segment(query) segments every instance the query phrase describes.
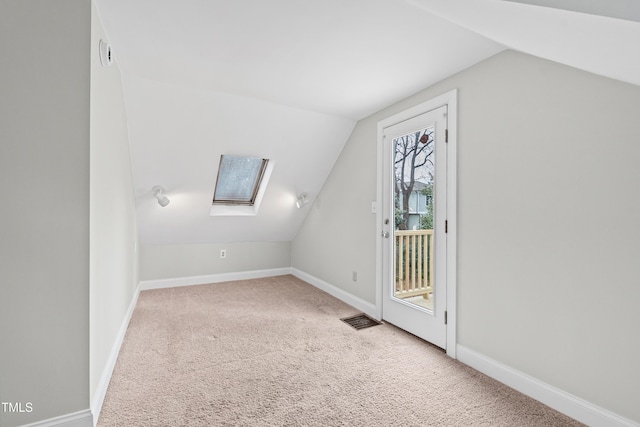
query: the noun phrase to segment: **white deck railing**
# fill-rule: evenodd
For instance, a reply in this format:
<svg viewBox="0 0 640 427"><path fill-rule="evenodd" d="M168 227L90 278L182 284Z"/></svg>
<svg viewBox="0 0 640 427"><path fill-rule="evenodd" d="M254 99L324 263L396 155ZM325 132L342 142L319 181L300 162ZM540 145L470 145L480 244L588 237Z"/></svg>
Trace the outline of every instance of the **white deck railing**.
<svg viewBox="0 0 640 427"><path fill-rule="evenodd" d="M422 295L425 298L429 299L429 294L432 290L434 271L434 249L433 230L395 230L395 246L394 250L395 260L395 281L394 296L400 298L405 298Z"/></svg>

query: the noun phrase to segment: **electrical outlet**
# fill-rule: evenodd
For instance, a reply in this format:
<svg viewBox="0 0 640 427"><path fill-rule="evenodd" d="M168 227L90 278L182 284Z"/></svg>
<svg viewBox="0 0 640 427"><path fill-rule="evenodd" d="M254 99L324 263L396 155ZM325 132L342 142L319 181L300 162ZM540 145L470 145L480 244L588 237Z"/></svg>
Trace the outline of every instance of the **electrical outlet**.
<svg viewBox="0 0 640 427"><path fill-rule="evenodd" d="M220 251L220 258L222 259L226 258L227 253L225 248Z"/></svg>

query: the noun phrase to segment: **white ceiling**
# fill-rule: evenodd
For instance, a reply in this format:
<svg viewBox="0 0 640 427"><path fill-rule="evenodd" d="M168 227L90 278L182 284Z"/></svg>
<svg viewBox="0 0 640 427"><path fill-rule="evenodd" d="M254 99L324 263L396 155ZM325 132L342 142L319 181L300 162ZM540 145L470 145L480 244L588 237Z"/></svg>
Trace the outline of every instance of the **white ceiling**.
<svg viewBox="0 0 640 427"><path fill-rule="evenodd" d="M499 0L97 0L97 5L122 73L136 191L140 239L143 244L292 240L309 207L295 209L295 194L305 191L313 199L320 190L357 120L385 107L509 47L634 84L640 84L639 26L637 22ZM257 217L211 217L209 213L220 154L242 154L269 157L276 165ZM159 184L165 187L172 204L162 209L151 196L151 187Z"/></svg>
<svg viewBox="0 0 640 427"><path fill-rule="evenodd" d="M630 0L611 0L599 2L579 2L568 0L524 0L514 1L492 0L406 0L428 13L432 13L497 42L509 48L601 75L640 86L640 23L635 21L640 14L639 2ZM526 3L546 4L546 6L531 5ZM609 16L624 16L625 19L613 18Z"/></svg>
<svg viewBox="0 0 640 427"><path fill-rule="evenodd" d="M609 0L605 1L593 0L588 1L582 0L505 0L516 2L547 7L591 14L640 22L640 3L636 0Z"/></svg>

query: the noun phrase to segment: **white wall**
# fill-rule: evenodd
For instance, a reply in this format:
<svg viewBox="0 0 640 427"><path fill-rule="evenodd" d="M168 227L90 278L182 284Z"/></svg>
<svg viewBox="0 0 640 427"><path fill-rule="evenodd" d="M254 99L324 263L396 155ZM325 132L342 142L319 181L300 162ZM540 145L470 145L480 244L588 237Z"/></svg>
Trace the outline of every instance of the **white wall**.
<svg viewBox="0 0 640 427"><path fill-rule="evenodd" d="M637 386L640 382L640 342L637 338L640 321L638 278L640 274L640 225L640 201L636 194L640 176L640 120L640 87L611 80L508 50L359 122L323 189L316 204L292 244L292 266L317 277L373 303L375 299L375 218L368 211L376 194L376 125L379 120L458 87L458 341L465 347L633 421L640 422ZM358 269L360 281L351 282L351 271Z"/></svg>
<svg viewBox="0 0 640 427"><path fill-rule="evenodd" d="M32 412L11 413L0 410L0 426L11 427L89 409L89 102L90 0L22 0L0 2L0 182L2 201L0 214L0 402L32 403Z"/></svg>
<svg viewBox="0 0 640 427"><path fill-rule="evenodd" d="M147 245L196 244L219 242L290 241L304 219L305 211L295 207L296 195L306 191L312 198L317 194L354 125L355 121L238 95L213 91L192 85L183 86L139 77L132 70L123 74L131 142L140 242ZM258 156L270 159L273 167L257 216L210 216L210 209L217 178L219 159L224 154ZM150 192L154 185L163 185L172 203L162 209ZM175 66L184 67L184 61L175 60Z"/></svg>
<svg viewBox="0 0 640 427"><path fill-rule="evenodd" d="M377 121L365 119L357 124L327 180L312 206L307 207L310 211L292 243L292 266L302 271L336 286L370 303L375 303L375 293L376 215L371 213L371 203L376 200L376 159ZM357 283L352 280L354 270L357 274Z"/></svg>
<svg viewBox="0 0 640 427"><path fill-rule="evenodd" d="M95 6L92 6L91 55L90 173L90 390L93 410L99 406L107 385L106 380L114 361L109 357L134 295L135 288L138 282L138 265L136 220L129 145L120 70L117 64L117 51L113 50L114 62L110 67L102 67L99 57L99 43L101 39L108 41Z"/></svg>
<svg viewBox="0 0 640 427"><path fill-rule="evenodd" d="M142 245L140 252L140 280L157 280L198 276L284 268L291 267L291 242L239 242L237 243L194 244L172 245ZM220 259L220 253L222 249L226 250L226 258Z"/></svg>
<svg viewBox="0 0 640 427"><path fill-rule="evenodd" d="M640 226L640 200L635 196L640 178L640 146L637 142L640 131L640 88L513 53L477 68L473 73L474 84L465 91L460 108L459 195L459 343L613 412L639 422L640 346L637 329L640 322L638 278L640 274Z"/></svg>

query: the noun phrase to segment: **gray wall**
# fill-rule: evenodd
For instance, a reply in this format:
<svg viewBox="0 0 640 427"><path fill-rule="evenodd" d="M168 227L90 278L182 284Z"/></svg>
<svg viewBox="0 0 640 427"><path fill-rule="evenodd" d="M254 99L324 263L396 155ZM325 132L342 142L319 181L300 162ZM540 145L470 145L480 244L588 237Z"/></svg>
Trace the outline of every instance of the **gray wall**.
<svg viewBox="0 0 640 427"><path fill-rule="evenodd" d="M290 267L291 263L291 242L239 242L237 243L168 245L142 245L140 252L140 280L154 280L250 271ZM225 249L227 254L226 259L220 259L220 249Z"/></svg>
<svg viewBox="0 0 640 427"><path fill-rule="evenodd" d="M0 60L2 65L0 83L0 192L2 199L0 230L0 347L0 402L32 402L33 411L29 413L0 413L0 425L10 427L88 409L89 403L89 113L90 92L89 68L91 4L89 0L23 0L0 2Z"/></svg>
<svg viewBox="0 0 640 427"><path fill-rule="evenodd" d="M640 406L636 405L640 371L639 309L640 245L640 202L637 189L640 178L640 119L640 88L508 50L359 122L313 208L292 244L292 266L315 276L371 302L375 302L375 217L369 213L371 199L376 199L376 122L452 89L458 88L458 336L459 344L624 417L640 422ZM351 282L351 270L359 270L359 282Z"/></svg>
<svg viewBox="0 0 640 427"><path fill-rule="evenodd" d="M98 50L100 39L108 41L95 6L92 9L91 46L90 174L90 388L92 407L97 407L96 392L105 369L110 369L109 356L134 294L138 281L137 264L137 232L129 144L120 70L117 64L117 51L113 52L115 60L111 67L101 67Z"/></svg>
<svg viewBox="0 0 640 427"><path fill-rule="evenodd" d="M320 193L312 205L304 223L292 243L292 267L321 279L371 303L375 303L376 264L376 215L371 213L371 203L376 200L377 160L377 118L367 118L357 124ZM357 274L358 282L352 281L352 274L355 270Z"/></svg>

